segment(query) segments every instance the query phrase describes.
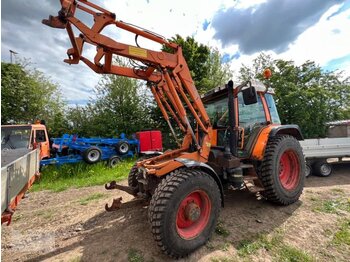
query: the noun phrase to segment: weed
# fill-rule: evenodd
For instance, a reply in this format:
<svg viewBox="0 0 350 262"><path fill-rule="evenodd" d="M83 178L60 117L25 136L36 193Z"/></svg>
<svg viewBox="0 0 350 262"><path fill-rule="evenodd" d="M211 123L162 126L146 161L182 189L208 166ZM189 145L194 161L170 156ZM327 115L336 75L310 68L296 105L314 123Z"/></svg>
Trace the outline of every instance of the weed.
<svg viewBox="0 0 350 262"><path fill-rule="evenodd" d="M223 223L222 222L218 222L216 227L215 229L215 233L224 237L225 237L229 236L230 232L225 228L224 227Z"/></svg>
<svg viewBox="0 0 350 262"><path fill-rule="evenodd" d="M340 228L334 235L332 242L333 244L338 245L344 244L350 246L350 220L347 220L341 224Z"/></svg>
<svg viewBox="0 0 350 262"><path fill-rule="evenodd" d="M98 185L102 185L112 180L120 181L127 178L129 172L136 159L128 159L123 161L116 167L112 169L107 167L104 162L101 162L93 165L89 165L84 163L71 164L63 165L59 167L53 166L48 166L43 168L40 180L34 184L30 191L50 190L54 192L58 192L63 191L69 188L77 188Z"/></svg>
<svg viewBox="0 0 350 262"><path fill-rule="evenodd" d="M229 242L225 242L221 247L220 249L223 251L226 251L224 252L228 251L229 248L231 244Z"/></svg>
<svg viewBox="0 0 350 262"><path fill-rule="evenodd" d="M144 258L142 252L136 249L132 249L134 248L128 250L128 261L131 262L143 262L144 260Z"/></svg>
<svg viewBox="0 0 350 262"><path fill-rule="evenodd" d="M278 252L279 257L278 261L291 262L295 262L304 261L302 262L314 261L314 259L308 254L304 251L298 249L294 247L284 244L282 244Z"/></svg>
<svg viewBox="0 0 350 262"><path fill-rule="evenodd" d="M79 202L82 205L87 205L89 202L100 199L106 196L104 195L106 194L100 193L96 193L94 194L93 194L84 198L80 199Z"/></svg>
<svg viewBox="0 0 350 262"><path fill-rule="evenodd" d="M206 245L205 245L208 250L214 250L215 248L215 247L211 241L207 241Z"/></svg>

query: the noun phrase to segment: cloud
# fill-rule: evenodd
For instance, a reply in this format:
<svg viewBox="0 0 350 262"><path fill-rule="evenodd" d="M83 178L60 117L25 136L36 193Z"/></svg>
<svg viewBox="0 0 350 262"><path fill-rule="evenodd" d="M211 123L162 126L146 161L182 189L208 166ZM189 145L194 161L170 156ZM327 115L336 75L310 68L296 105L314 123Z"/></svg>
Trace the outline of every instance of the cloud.
<svg viewBox="0 0 350 262"><path fill-rule="evenodd" d="M59 84L61 90L64 98L69 103L78 99L82 101L87 100L92 94L92 90L99 80L99 76L93 72L83 64L69 66L68 64L63 63L63 59L67 58L66 51L70 46L70 42L67 34L65 30L51 28L41 24L41 20L51 15L56 15L60 7L59 1L43 0L40 1L40 9L34 2L23 0L18 0L14 1L2 1L1 46L1 53L2 61L10 61L9 49L13 50L17 52L16 58L22 58L30 59L32 66L41 71L54 82ZM80 18L85 21L88 17L80 15Z"/></svg>
<svg viewBox="0 0 350 262"><path fill-rule="evenodd" d="M212 26L215 30L214 38L219 39L224 47L234 44L238 44L241 52L245 54L251 54L262 51L272 50L278 53L286 51L291 43L296 40L298 36L308 28L317 23L323 13L331 7L344 1L341 0L331 0L327 1L321 0L296 0L292 1L286 0L270 0L264 3L244 9L240 9L233 7L219 10L214 16L212 22Z"/></svg>

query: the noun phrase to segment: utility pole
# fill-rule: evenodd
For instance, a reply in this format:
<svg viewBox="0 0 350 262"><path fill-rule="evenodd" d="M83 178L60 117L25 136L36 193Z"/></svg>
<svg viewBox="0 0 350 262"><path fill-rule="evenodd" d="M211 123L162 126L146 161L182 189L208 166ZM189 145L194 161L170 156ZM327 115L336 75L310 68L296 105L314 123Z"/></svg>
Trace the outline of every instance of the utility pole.
<svg viewBox="0 0 350 262"><path fill-rule="evenodd" d="M16 55L17 53L18 55L18 53L12 50L9 50L10 54L10 61L12 65L13 61L12 57Z"/></svg>

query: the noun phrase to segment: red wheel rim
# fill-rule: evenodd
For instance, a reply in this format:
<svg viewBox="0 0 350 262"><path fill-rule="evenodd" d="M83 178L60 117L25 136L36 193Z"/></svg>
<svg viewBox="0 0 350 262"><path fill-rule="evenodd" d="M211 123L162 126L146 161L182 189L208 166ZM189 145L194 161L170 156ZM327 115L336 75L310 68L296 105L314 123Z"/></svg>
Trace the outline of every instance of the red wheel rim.
<svg viewBox="0 0 350 262"><path fill-rule="evenodd" d="M288 190L292 190L296 188L298 184L299 180L300 166L298 158L295 152L291 150L288 150L283 153L280 159L279 163L279 177L281 184L284 188Z"/></svg>
<svg viewBox="0 0 350 262"><path fill-rule="evenodd" d="M199 190L191 193L184 198L181 203L177 211L176 224L176 228L179 235L184 239L190 239L194 238L200 234L205 228L208 223L210 215L211 209L211 202L207 193L201 190Z"/></svg>

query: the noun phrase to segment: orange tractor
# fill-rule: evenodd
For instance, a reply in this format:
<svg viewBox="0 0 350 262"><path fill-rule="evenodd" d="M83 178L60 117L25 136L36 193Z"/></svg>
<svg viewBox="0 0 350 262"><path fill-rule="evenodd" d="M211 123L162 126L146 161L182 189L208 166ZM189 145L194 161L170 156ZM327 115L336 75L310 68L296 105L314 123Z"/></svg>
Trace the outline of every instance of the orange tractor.
<svg viewBox="0 0 350 262"><path fill-rule="evenodd" d="M145 80L153 95L180 148L137 162L130 172L128 181L129 185L124 190L136 196L150 199L149 208L149 219L155 240L165 253L176 258L189 254L207 241L215 227L220 209L224 204L224 190L230 188L241 189L246 187L254 192L258 192L267 199L278 204L287 205L297 201L303 190L305 166L304 156L298 140L303 140L302 135L297 125L281 125L271 93L261 84L248 81L234 88L232 80L223 88L214 91L201 98L195 86L180 46L167 40L160 35L116 19L116 15L86 0L61 0L61 9L56 16L42 21L46 25L67 30L72 46L67 52L68 56L64 61L69 64L78 64L81 60L94 71L103 74L112 74ZM121 43L101 33L108 26L128 31L135 35L136 46ZM170 48L173 52L155 51L140 47L137 40L140 36ZM113 55L129 58L134 66L126 67L113 64ZM93 25L89 26L75 16L78 11L93 15ZM96 46L96 54L92 61L83 55L85 45ZM176 123L184 135L181 143L171 123ZM115 188L124 189L122 186L114 184ZM80 35L75 35L74 31L80 31Z"/></svg>

